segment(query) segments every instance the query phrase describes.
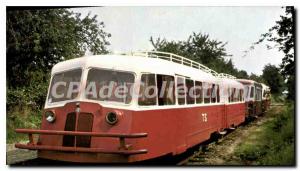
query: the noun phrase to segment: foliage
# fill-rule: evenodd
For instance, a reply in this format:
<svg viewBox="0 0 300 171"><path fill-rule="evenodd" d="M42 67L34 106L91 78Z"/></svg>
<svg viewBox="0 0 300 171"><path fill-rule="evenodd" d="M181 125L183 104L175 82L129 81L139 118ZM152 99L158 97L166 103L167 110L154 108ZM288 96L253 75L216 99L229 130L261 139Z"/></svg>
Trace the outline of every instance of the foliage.
<svg viewBox="0 0 300 171"><path fill-rule="evenodd" d="M157 38L155 41L151 36L150 41L156 51L161 51L173 53L183 56L200 63L218 72L230 74L238 77L239 78L247 78L248 76L246 71L238 71L234 66L231 59L227 61L223 58L232 56L227 53L225 47L227 43L221 41L215 40L210 39L208 34L196 33L192 33L187 40L183 41L168 41L165 39Z"/></svg>
<svg viewBox="0 0 300 171"><path fill-rule="evenodd" d="M276 111L272 110L269 113L273 119L271 119L261 126L261 130L257 132L250 132L250 136L240 144L235 152L235 155L240 158L243 162L247 164L264 165L295 165L295 136L294 127L295 129L294 120L294 107L292 102L291 104L287 104L287 107L279 113L276 113Z"/></svg>
<svg viewBox="0 0 300 171"><path fill-rule="evenodd" d="M7 111L10 111L12 107L13 108L17 106L21 107L24 106L28 106L35 110L41 109L42 108L45 101L45 97L47 93L48 83L49 78L50 80L50 73L46 74L42 71L35 71L27 74L30 76L29 82L30 86L20 86L15 88L11 87L7 87Z"/></svg>
<svg viewBox="0 0 300 171"><path fill-rule="evenodd" d="M284 82L282 76L279 71L280 69L273 65L269 64L264 67L262 77L265 81L267 85L269 85L271 89L271 93L273 94L277 94L282 92L282 90Z"/></svg>
<svg viewBox="0 0 300 171"><path fill-rule="evenodd" d="M249 77L250 80L253 80L257 82L263 83L264 81L262 77L252 73L251 74Z"/></svg>
<svg viewBox="0 0 300 171"><path fill-rule="evenodd" d="M13 130L16 128L34 128L36 129L40 127L41 120L42 116L41 110L35 109L37 110L33 110L30 106L15 106L9 110L7 117L6 130L7 143L12 143L17 141L28 140L28 136L25 134L18 134Z"/></svg>
<svg viewBox="0 0 300 171"><path fill-rule="evenodd" d="M249 78L249 77L246 71L242 70L240 70L239 72L238 70L237 77L238 78L245 78L243 79Z"/></svg>
<svg viewBox="0 0 300 171"><path fill-rule="evenodd" d="M276 48L280 51L282 51L285 55L280 66L281 70L281 72L285 80L287 80L288 96L289 99L295 99L295 62L294 55L295 33L295 29L294 20L295 12L294 7L288 6L286 7L285 8L285 16L280 16L280 20L275 22L277 23L276 24L268 30L268 32L261 35L261 38L250 47L250 51L254 49L255 45L259 44L265 41L272 42L273 42L277 45L273 46L273 47L267 44L268 49ZM246 53L249 52L247 49Z"/></svg>
<svg viewBox="0 0 300 171"><path fill-rule="evenodd" d="M295 75L290 75L288 79L287 80L286 84L288 89L288 98L292 100L295 100L296 91L295 90L295 86L296 84L295 79Z"/></svg>
<svg viewBox="0 0 300 171"><path fill-rule="evenodd" d="M21 10L13 8L7 8L6 30L7 44L6 50L7 60L7 101L6 105L7 109L7 137L9 141L17 140L23 136L14 133L14 129L19 127L35 128L39 126L41 115L41 110L43 107L47 93L48 83L50 76L50 71L54 64L64 60L83 56L87 50L94 54L103 54L108 53L107 47L110 43L106 40L112 35L104 31L104 23L97 20L97 16L88 15L84 17L77 13L73 13L66 9L39 9Z"/></svg>
<svg viewBox="0 0 300 171"><path fill-rule="evenodd" d="M83 56L86 50L88 50L95 54L107 53L106 46L110 44L106 39L111 35L101 30L105 27L102 21L99 25L96 16L91 16L89 15L81 19L80 14L71 12L66 9L54 9L32 10L20 10L8 9L7 14L6 28L7 46L6 50L7 54L7 82L9 87L28 86L31 78L29 73L33 71L40 70L46 73L52 68L52 66L60 61L67 59Z"/></svg>
<svg viewBox="0 0 300 171"><path fill-rule="evenodd" d="M272 94L271 97L271 102L275 104L277 103L282 104L286 101L286 100L283 94Z"/></svg>
<svg viewBox="0 0 300 171"><path fill-rule="evenodd" d="M282 69L282 74L287 77L291 76L295 74L294 53L294 44L295 40L294 27L294 21L293 23L294 17L294 8L289 6L285 8L285 12L286 16L280 16L281 20L277 21L275 26L272 27L269 31L269 32L262 36L268 37L267 41L273 41L277 43L277 47L282 51L284 52L285 56L282 61L281 67ZM274 35L273 31L274 31L278 34Z"/></svg>

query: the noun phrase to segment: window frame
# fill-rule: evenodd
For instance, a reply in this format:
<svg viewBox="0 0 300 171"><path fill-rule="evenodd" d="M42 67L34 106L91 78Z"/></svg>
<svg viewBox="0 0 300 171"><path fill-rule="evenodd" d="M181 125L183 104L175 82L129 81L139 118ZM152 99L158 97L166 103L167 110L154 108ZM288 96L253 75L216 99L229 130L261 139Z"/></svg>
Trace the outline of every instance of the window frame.
<svg viewBox="0 0 300 171"><path fill-rule="evenodd" d="M180 106L187 105L186 95L187 91L186 93L186 87L185 80L186 78L182 76L175 76L176 80L176 81L175 85L176 84L175 88L176 88L175 92L177 93L175 93L176 97L176 105ZM178 89L178 80L179 78L183 80L183 82L181 82L185 85L183 85L184 89L184 94L185 92L184 97L184 102L183 104L179 104Z"/></svg>
<svg viewBox="0 0 300 171"><path fill-rule="evenodd" d="M173 75L160 74L156 74L156 80L157 94L157 106L172 106L176 105L176 93L175 91L176 87L177 86L173 85L173 92L172 92L174 99L174 103L172 104L168 104L160 105L159 102L159 98L160 92L158 88L157 81L157 75L172 77L173 78L173 82L175 85L175 76Z"/></svg>
<svg viewBox="0 0 300 171"><path fill-rule="evenodd" d="M201 84L206 84L204 85L208 87L209 88L205 89L204 86L203 87L203 98L204 104L211 104L211 93L212 89L211 91L212 87L212 83L208 82L204 82ZM208 93L209 95L209 101L210 102L205 102L205 100L208 99L207 97L206 99L204 93L205 94L207 95ZM205 93L204 90L206 90Z"/></svg>
<svg viewBox="0 0 300 171"><path fill-rule="evenodd" d="M211 103L212 103L214 103L212 104L217 103L217 88L216 88L218 84L214 83L212 83L211 86L211 93L210 91L211 97L210 96L211 101L210 99ZM215 98L214 98L213 97L213 93L215 90ZM213 98L214 100L214 102L213 102Z"/></svg>
<svg viewBox="0 0 300 171"><path fill-rule="evenodd" d="M193 87L191 87L193 90L193 103L188 103L188 98L190 89L186 86L186 90L187 88L186 92L185 96L186 95L185 97L186 101L186 105L191 105L196 104L195 91L195 80L190 78L185 78L185 85L187 85L187 81L192 81L193 83Z"/></svg>
<svg viewBox="0 0 300 171"><path fill-rule="evenodd" d="M86 74L85 72L84 79L86 80L83 80L86 86L88 76L90 69L100 69L104 70L113 71L129 73L133 74L134 77L133 86L136 86L137 78L137 74L135 72L131 71L122 70L106 68L96 67L92 66L85 69ZM131 103L125 103L114 101L103 101L91 99L86 98L85 94L83 94L81 93L84 100L96 102L101 103L109 104L109 103L125 106L129 106L133 104L135 100L134 100L133 96L132 98L130 102Z"/></svg>
<svg viewBox="0 0 300 171"><path fill-rule="evenodd" d="M216 92L217 90L216 95L217 96L216 99L217 97L216 103L220 103L221 99L220 101L220 84L216 84L217 88Z"/></svg>
<svg viewBox="0 0 300 171"><path fill-rule="evenodd" d="M254 98L255 100L255 87L254 86L250 86L250 89L249 98ZM252 92L252 90L253 90L253 91ZM252 96L251 97L251 95L252 95Z"/></svg>
<svg viewBox="0 0 300 171"><path fill-rule="evenodd" d="M156 102L155 105L140 105L139 102L139 96L137 99L137 105L140 107L145 107L158 106L158 101L157 86L157 74L153 73L144 72L140 74L139 84L140 86L138 87L139 91L138 92L140 93L141 84L141 80L143 75L152 74L154 75L155 86L156 90L156 94L155 98Z"/></svg>
<svg viewBox="0 0 300 171"><path fill-rule="evenodd" d="M262 101L262 95L261 97L262 91L262 89L258 87L256 87L255 90L255 96L254 100L257 101Z"/></svg>
<svg viewBox="0 0 300 171"><path fill-rule="evenodd" d="M62 70L51 74L51 78L49 83L47 93L46 104L49 106L54 106L58 104L63 103L71 102L77 100L81 98L81 87L83 86L83 82L85 77L85 69L82 67L74 67L74 68ZM60 101L54 102L49 102L49 98L51 90L50 90L52 86L52 82L54 77L54 75L59 74L70 71L78 70L81 69L80 83L79 87L79 91L77 97L72 99Z"/></svg>
<svg viewBox="0 0 300 171"><path fill-rule="evenodd" d="M227 93L228 97L227 95L228 104L229 103L233 102L231 100L231 89L229 85L227 88Z"/></svg>
<svg viewBox="0 0 300 171"><path fill-rule="evenodd" d="M201 87L200 96L201 97L197 98L197 94L195 89L195 97L196 95L195 100L195 104L204 104L203 88L203 81L200 81L194 80L194 87L196 87L196 82L200 83ZM198 98L199 100L200 98L200 103L197 102Z"/></svg>
<svg viewBox="0 0 300 171"><path fill-rule="evenodd" d="M159 74L155 73L143 72L140 75L140 81L143 74L154 74L155 76L155 82L157 90L156 103L155 105L148 105L144 106L138 104L138 100L137 98L137 103L138 107L144 108L151 107L163 108L166 106L174 106L178 107L191 106L199 106L216 105L221 103L221 84L220 84L216 82L209 82L201 81L184 76L175 74L176 75ZM159 105L159 96L160 92L158 92L157 81L157 76L159 75L172 77L174 78L175 88L174 94L175 100L175 104L161 105ZM188 90L186 86L186 81L189 80L193 82L194 94L194 103L187 104L187 98ZM180 81L180 85L184 87L185 91L184 91L182 89L180 90L184 92L184 97L185 98L179 98L179 94L178 87L179 79ZM197 86L201 85L200 97L196 99L197 94L195 90L196 83L198 84ZM213 83L215 86L215 90L216 98L215 102L212 103L212 87ZM208 101L205 104L205 100L204 93L209 93L209 97L210 98L206 98L207 100L209 99L209 103ZM204 90L204 85L208 86L207 87L206 92ZM183 102L182 104L183 100L184 99L184 104Z"/></svg>

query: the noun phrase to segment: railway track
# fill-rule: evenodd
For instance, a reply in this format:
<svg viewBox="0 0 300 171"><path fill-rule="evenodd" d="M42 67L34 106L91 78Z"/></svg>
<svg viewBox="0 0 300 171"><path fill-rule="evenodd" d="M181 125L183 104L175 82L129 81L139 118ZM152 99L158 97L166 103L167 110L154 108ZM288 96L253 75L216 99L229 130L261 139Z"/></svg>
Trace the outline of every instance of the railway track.
<svg viewBox="0 0 300 171"><path fill-rule="evenodd" d="M204 143L199 145L192 150L191 155L185 158L177 163L175 164L179 166L192 165L198 165L196 166L203 165L207 165L206 159L208 158L211 152L210 149L212 145L216 145L216 144L220 143L221 139L217 139L219 140L208 140L208 141ZM188 151L187 153L189 153ZM196 148L198 149L195 149Z"/></svg>
<svg viewBox="0 0 300 171"><path fill-rule="evenodd" d="M235 157L234 153L235 147L241 143L245 137L249 136L249 129L255 129L261 125L269 119L263 116L261 117L255 118L252 120L242 124L237 129L233 130L228 130L227 134L223 135L216 139L205 142L194 148L191 154L179 161L176 165L187 166L195 166L203 165L201 166L214 165L242 165L238 161L239 159Z"/></svg>
<svg viewBox="0 0 300 171"><path fill-rule="evenodd" d="M205 161L205 151L202 149L207 147L206 146L202 146L198 149L200 150L194 151L194 154L193 154L189 157L177 163L176 165L186 165L188 164L197 163L198 166L199 164L200 163Z"/></svg>

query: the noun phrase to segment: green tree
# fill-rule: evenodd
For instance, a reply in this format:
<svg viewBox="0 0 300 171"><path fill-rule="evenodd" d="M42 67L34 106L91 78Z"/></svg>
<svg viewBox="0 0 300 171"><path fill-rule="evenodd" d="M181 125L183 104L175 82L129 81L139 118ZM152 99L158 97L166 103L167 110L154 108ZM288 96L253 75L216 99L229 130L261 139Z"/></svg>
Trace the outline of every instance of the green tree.
<svg viewBox="0 0 300 171"><path fill-rule="evenodd" d="M230 74L236 76L240 78L248 78L246 71L240 71L235 68L233 63L231 59L227 60L226 61L224 57L228 58L232 55L227 54L225 47L227 43L218 40L214 40L210 39L208 34L196 33L192 33L187 40L179 41L168 41L165 39L157 38L155 41L151 36L150 41L155 49L153 50L174 53L183 56L200 63L220 73L225 73Z"/></svg>
<svg viewBox="0 0 300 171"><path fill-rule="evenodd" d="M240 78L248 79L249 76L248 75L246 71L242 70L240 70L239 72L238 70L237 77Z"/></svg>
<svg viewBox="0 0 300 171"><path fill-rule="evenodd" d="M201 63L210 67L212 64L219 65L224 64L222 63L218 64L212 61L220 60L223 62L225 56L231 56L226 53L225 45L228 44L217 40L212 40L210 39L208 34L196 33L192 33L192 35L190 35L186 41L177 41L179 42L172 41L168 42L168 41L164 39L162 41L159 37L155 42L151 36L150 40L151 42L154 47L155 50L159 51L172 52L180 55L185 56L193 60Z"/></svg>
<svg viewBox="0 0 300 171"><path fill-rule="evenodd" d="M272 27L266 33L262 34L259 40L253 44L250 48L250 51L254 49L255 45L260 44L266 41L269 42L274 42L276 46L272 46L268 44L267 43L267 48L269 49L278 48L278 50L283 52L285 55L280 66L281 72L286 82L288 90L288 98L291 99L295 99L295 61L294 56L295 34L295 24L294 26L295 12L294 7L290 6L286 6L285 9L285 15L280 16L280 20L276 21L276 24ZM246 53L249 52L247 49Z"/></svg>
<svg viewBox="0 0 300 171"><path fill-rule="evenodd" d="M278 68L274 65L269 64L264 67L262 77L265 81L267 85L269 85L271 89L271 92L275 94L281 93L283 86L284 82L281 74L280 73L280 69Z"/></svg>
<svg viewBox="0 0 300 171"><path fill-rule="evenodd" d="M42 114L41 109L43 107L47 93L48 83L50 76L50 70L54 64L64 60L79 57L83 55L88 51L94 54L104 54L108 52L107 47L110 43L106 40L111 36L104 31L104 23L97 20L97 16L86 15L82 17L79 13L74 13L67 9L39 9L21 10L11 7L7 9L6 18L6 38L7 91L7 100L6 104L7 114L7 138L11 143L18 139L22 139L22 135L17 135L14 131L15 128L37 128L40 124Z"/></svg>
<svg viewBox="0 0 300 171"><path fill-rule="evenodd" d="M30 84L31 74L30 72L41 71L45 73L49 72L53 65L63 60L82 56L87 51L97 54L108 53L106 47L110 43L106 40L111 35L103 31L104 23L97 21L97 16L91 16L90 14L82 18L79 13L74 13L66 9L52 9L30 10L16 10L13 8L8 8L7 13L6 28L7 46L6 50L7 56L7 83L9 87L26 86Z"/></svg>
<svg viewBox="0 0 300 171"><path fill-rule="evenodd" d="M107 39L112 35L104 31L104 23L97 20L97 16L91 16L89 13L86 17L78 13L74 13L67 9L39 9L21 10L13 8L8 8L7 12L6 29L7 45L6 49L7 61L7 108L13 107L17 105L23 106L29 103L37 103L37 106L42 107L44 103L50 76L50 70L54 64L64 60L83 56L86 51L96 54L104 54L108 52L107 47L109 43Z"/></svg>
<svg viewBox="0 0 300 171"><path fill-rule="evenodd" d="M261 83L265 82L263 78L261 77L263 76L259 76L253 73L251 73L251 75L249 77L250 80L253 80L257 82Z"/></svg>

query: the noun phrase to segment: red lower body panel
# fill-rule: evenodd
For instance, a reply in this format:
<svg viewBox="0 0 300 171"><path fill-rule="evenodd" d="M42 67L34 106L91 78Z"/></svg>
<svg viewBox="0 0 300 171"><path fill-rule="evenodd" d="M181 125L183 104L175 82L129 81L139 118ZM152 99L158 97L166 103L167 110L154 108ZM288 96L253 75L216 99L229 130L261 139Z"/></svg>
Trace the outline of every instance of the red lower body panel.
<svg viewBox="0 0 300 171"><path fill-rule="evenodd" d="M148 136L146 139L141 139L137 145L139 148L144 147L148 149L148 153L134 156L132 156L133 160L143 160L157 157L168 154L172 154L174 155L182 153L191 147L207 140L210 138L212 133L218 132L232 125L238 125L245 120L245 107L244 103L239 103L239 104L204 106L184 108L170 109L139 111L133 112L133 118L132 129L136 132L141 132L139 131L147 132Z"/></svg>
<svg viewBox="0 0 300 171"><path fill-rule="evenodd" d="M65 123L68 114L75 110L75 104L68 104L60 109L56 109L57 117L56 124L49 124L43 120L42 128L51 132L34 132L41 135L37 144L17 145L18 148L37 149L39 157L50 159L67 161L82 162L131 162L144 160L162 156L168 154L176 155L182 153L191 147L209 139L212 133L218 132L230 127L238 125L244 121L245 117L245 103L225 105L201 106L148 110L131 111L119 109L114 109L102 107L98 104L84 103L80 105L82 113L89 113L93 116L82 116L86 118L80 120L76 119L74 123L75 127L71 125L66 128ZM105 114L111 111L117 111L121 113L120 119L116 125L110 125L105 122ZM141 138L135 137L127 137L135 135L143 136L135 133L144 133L148 136ZM71 136L66 138L68 143L64 144L64 136ZM81 125L80 121L84 121L85 124ZM78 113L75 118L80 118ZM122 135L127 135L121 140ZM80 134L80 130L86 131ZM66 131L56 131L58 130L64 130ZM78 141L77 137L81 137ZM71 128L71 131L66 130ZM25 131L24 133L30 133Z"/></svg>
<svg viewBox="0 0 300 171"><path fill-rule="evenodd" d="M237 126L244 122L245 120L246 115L245 114L245 107L244 103L240 103L236 104L226 105L226 110L225 108L226 114L226 120L227 122L225 127L229 128L227 127Z"/></svg>

